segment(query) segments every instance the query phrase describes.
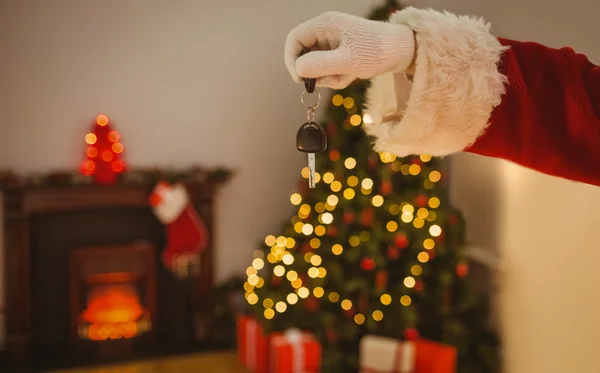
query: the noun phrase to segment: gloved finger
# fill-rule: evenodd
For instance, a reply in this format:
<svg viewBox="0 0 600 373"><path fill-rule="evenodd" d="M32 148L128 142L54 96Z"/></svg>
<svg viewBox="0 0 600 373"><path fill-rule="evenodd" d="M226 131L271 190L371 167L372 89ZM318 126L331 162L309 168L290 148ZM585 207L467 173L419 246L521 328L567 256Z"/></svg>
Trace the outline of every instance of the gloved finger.
<svg viewBox="0 0 600 373"><path fill-rule="evenodd" d="M350 85L355 79L352 75L335 75L333 76L328 76L317 79L316 85L320 87L325 87L337 90L343 89Z"/></svg>
<svg viewBox="0 0 600 373"><path fill-rule="evenodd" d="M335 75L344 75L348 73L349 67L351 61L350 56L346 49L342 46L341 46L333 50L321 51L313 51L306 54L296 60L295 66L295 70L298 75L304 78L318 78Z"/></svg>
<svg viewBox="0 0 600 373"><path fill-rule="evenodd" d="M302 78L298 74L296 70L296 62L301 53L304 48L311 48L319 44L318 39L323 36L323 27L321 18L317 18L305 22L293 29L287 36L284 51L284 60L290 74L296 82L301 82Z"/></svg>

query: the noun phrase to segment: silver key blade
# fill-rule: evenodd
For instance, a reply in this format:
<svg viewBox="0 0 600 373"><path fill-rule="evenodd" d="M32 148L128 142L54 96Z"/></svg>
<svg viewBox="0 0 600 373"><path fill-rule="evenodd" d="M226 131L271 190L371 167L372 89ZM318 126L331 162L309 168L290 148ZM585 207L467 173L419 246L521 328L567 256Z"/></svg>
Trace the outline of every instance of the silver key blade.
<svg viewBox="0 0 600 373"><path fill-rule="evenodd" d="M309 178L308 176L309 183L309 187L310 189L314 189L316 185L315 168L315 154L313 153L308 153L308 158Z"/></svg>

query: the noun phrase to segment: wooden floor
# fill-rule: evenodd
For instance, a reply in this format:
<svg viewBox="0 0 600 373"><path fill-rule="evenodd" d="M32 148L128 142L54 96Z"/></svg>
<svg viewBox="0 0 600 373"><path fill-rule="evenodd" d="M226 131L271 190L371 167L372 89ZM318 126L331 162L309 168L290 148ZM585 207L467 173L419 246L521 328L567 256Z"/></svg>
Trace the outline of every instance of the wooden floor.
<svg viewBox="0 0 600 373"><path fill-rule="evenodd" d="M236 352L221 352L219 353L212 353L180 356L135 362L125 364L95 368L84 368L69 370L54 371L49 373L249 373L239 364Z"/></svg>

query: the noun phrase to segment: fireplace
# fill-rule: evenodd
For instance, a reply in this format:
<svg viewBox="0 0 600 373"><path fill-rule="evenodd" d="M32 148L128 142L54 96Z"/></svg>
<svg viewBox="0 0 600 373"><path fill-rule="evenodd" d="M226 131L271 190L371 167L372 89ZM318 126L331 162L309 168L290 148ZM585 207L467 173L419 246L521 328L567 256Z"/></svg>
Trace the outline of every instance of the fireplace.
<svg viewBox="0 0 600 373"><path fill-rule="evenodd" d="M4 194L4 216L7 352L17 365L35 364L34 369L51 369L164 354L207 349L214 346L206 338L206 315L212 312L212 239L202 257L199 270L186 279L177 278L161 265L161 253L166 243L165 228L153 214L148 204L148 197L154 185L161 179L184 184L189 193L191 201L212 233L213 202L216 189L223 177L217 178L209 171L196 169L168 175L159 170L123 174L117 185L101 186L90 184L88 179L55 174L40 178L0 177L0 186Z"/></svg>
<svg viewBox="0 0 600 373"><path fill-rule="evenodd" d="M71 344L75 347L86 345L100 345L96 342L111 341L130 342L135 339L153 338L156 321L156 248L150 243L141 242L132 245L86 248L72 250L70 257L70 300ZM131 343L122 343L122 347L128 347Z"/></svg>

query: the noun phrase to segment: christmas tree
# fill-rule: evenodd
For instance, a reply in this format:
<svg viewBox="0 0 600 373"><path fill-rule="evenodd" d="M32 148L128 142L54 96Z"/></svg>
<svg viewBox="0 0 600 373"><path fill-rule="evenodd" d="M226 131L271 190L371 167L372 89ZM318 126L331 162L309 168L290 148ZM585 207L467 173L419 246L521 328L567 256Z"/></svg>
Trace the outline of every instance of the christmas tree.
<svg viewBox="0 0 600 373"><path fill-rule="evenodd" d="M86 151L86 158L82 165L81 170L82 174L93 177L95 182L99 184L112 184L116 181L118 174L122 173L125 169L125 164L121 159L124 148L120 140L120 135L117 131L112 129L107 116L102 114L97 116L93 126L93 130L85 135Z"/></svg>
<svg viewBox="0 0 600 373"><path fill-rule="evenodd" d="M268 332L300 327L314 332L323 344L323 372L356 372L358 368L358 347L360 338L368 333L402 339L425 338L456 346L459 353L458 373L499 371L498 339L487 325L488 319L487 299L474 291L467 278L469 265L460 249L464 246L464 222L460 213L449 204L440 161L427 155L398 159L390 153L373 153L370 139L360 127L369 117L361 113L368 81L357 81L345 89L335 92L323 120L328 133L328 151L317 155L317 183L315 189L309 190L307 184L308 169L303 168L298 189L289 198L296 209L291 221L285 222L280 233L266 237L261 249L255 252L252 264L247 270L246 298L254 314ZM375 10L369 19L386 20L398 7L390 0L385 6Z"/></svg>

